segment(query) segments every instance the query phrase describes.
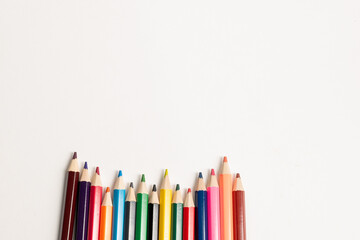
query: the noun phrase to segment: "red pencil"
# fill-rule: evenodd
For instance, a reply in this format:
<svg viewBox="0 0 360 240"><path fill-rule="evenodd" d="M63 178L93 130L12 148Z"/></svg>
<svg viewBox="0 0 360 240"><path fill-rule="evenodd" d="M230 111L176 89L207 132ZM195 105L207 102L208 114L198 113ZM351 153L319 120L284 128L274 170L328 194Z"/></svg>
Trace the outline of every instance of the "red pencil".
<svg viewBox="0 0 360 240"><path fill-rule="evenodd" d="M102 186L100 176L99 167L96 168L96 172L94 175L92 179L90 193L89 211L88 226L88 240L98 240L99 238L100 219L100 215L102 196Z"/></svg>
<svg viewBox="0 0 360 240"><path fill-rule="evenodd" d="M233 225L234 233L234 240L246 240L246 231L245 210L245 194L244 190L239 173L237 173L236 176L233 188L233 221L234 227Z"/></svg>
<svg viewBox="0 0 360 240"><path fill-rule="evenodd" d="M77 196L77 192L79 177L79 170L77 158L77 154L78 153L74 152L72 160L68 169L67 182L66 189L63 215L62 222L61 236L61 240L71 240L73 237L73 230L74 226L75 212Z"/></svg>
<svg viewBox="0 0 360 240"><path fill-rule="evenodd" d="M195 207L193 199L191 192L191 189L189 188L185 199L183 211L183 240L194 240L195 218Z"/></svg>

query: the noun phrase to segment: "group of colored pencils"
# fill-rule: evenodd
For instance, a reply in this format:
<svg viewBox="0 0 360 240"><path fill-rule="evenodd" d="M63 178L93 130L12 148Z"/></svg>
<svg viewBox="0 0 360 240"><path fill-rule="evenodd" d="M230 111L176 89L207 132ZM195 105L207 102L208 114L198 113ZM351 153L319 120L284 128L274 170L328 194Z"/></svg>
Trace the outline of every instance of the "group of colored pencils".
<svg viewBox="0 0 360 240"><path fill-rule="evenodd" d="M187 191L184 203L182 198L179 184L177 184L173 195L167 169L165 172L158 197L156 185L153 185L152 192L148 194L145 177L143 173L136 195L132 181L126 191L121 169L115 183L113 191L113 201L112 203L110 188L107 187L104 197L98 166L90 182L87 163L85 163L80 180L79 178L79 170L76 151L68 169L60 240L72 240L75 235L75 240L204 240L246 240L245 211L245 200L244 191L239 173L237 173L234 182L226 156L224 159L218 181L213 168L206 188L202 173L199 174L195 191L195 202L190 188Z"/></svg>

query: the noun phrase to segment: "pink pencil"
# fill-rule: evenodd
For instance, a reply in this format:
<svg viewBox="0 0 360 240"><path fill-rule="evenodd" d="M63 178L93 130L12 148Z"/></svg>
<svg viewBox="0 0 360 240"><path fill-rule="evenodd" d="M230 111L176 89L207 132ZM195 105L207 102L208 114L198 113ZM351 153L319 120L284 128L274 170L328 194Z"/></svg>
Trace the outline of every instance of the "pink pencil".
<svg viewBox="0 0 360 240"><path fill-rule="evenodd" d="M219 186L216 178L214 169L211 169L211 174L208 187L207 188L208 211L208 240L220 240L220 215Z"/></svg>

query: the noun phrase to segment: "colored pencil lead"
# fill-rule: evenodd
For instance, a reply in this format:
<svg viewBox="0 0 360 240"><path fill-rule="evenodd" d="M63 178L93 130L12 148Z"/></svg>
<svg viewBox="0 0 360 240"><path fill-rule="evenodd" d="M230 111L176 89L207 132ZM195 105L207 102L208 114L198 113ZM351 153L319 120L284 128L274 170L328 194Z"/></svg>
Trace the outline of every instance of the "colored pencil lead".
<svg viewBox="0 0 360 240"><path fill-rule="evenodd" d="M99 167L96 167L96 174L100 175Z"/></svg>
<svg viewBox="0 0 360 240"><path fill-rule="evenodd" d="M133 182L130 183L130 188L133 188Z"/></svg>
<svg viewBox="0 0 360 240"><path fill-rule="evenodd" d="M176 190L180 190L180 185L178 183L176 186Z"/></svg>
<svg viewBox="0 0 360 240"><path fill-rule="evenodd" d="M199 172L199 178L203 178L202 172Z"/></svg>
<svg viewBox="0 0 360 240"><path fill-rule="evenodd" d="M142 174L141 182L145 182L145 176L146 175Z"/></svg>
<svg viewBox="0 0 360 240"><path fill-rule="evenodd" d="M215 173L214 169L211 169L211 175L215 175Z"/></svg>
<svg viewBox="0 0 360 240"><path fill-rule="evenodd" d="M77 159L77 152L74 152L73 155L73 159Z"/></svg>
<svg viewBox="0 0 360 240"><path fill-rule="evenodd" d="M240 178L240 174L238 172L236 175L236 178Z"/></svg>
<svg viewBox="0 0 360 240"><path fill-rule="evenodd" d="M87 162L85 162L84 167L84 169L88 169L88 165Z"/></svg>
<svg viewBox="0 0 360 240"><path fill-rule="evenodd" d="M164 177L168 175L168 169L166 169L165 172Z"/></svg>
<svg viewBox="0 0 360 240"><path fill-rule="evenodd" d="M122 170L119 170L118 177L122 176Z"/></svg>
<svg viewBox="0 0 360 240"><path fill-rule="evenodd" d="M228 162L227 158L228 157L224 156L223 162Z"/></svg>
<svg viewBox="0 0 360 240"><path fill-rule="evenodd" d="M106 192L110 192L110 188L108 186L106 189Z"/></svg>
<svg viewBox="0 0 360 240"><path fill-rule="evenodd" d="M191 191L191 188L188 188L188 193L192 192Z"/></svg>
<svg viewBox="0 0 360 240"><path fill-rule="evenodd" d="M154 183L152 190L154 193L157 189L156 188L156 185Z"/></svg>

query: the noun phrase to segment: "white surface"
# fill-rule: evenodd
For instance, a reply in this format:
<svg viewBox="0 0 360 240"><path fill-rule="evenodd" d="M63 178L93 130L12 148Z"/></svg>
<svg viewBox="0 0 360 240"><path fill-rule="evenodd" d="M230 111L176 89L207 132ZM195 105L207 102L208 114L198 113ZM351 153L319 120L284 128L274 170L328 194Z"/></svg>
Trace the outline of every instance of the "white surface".
<svg viewBox="0 0 360 240"><path fill-rule="evenodd" d="M184 187L193 186L197 171L204 171L206 178L211 167L219 168L221 155L228 154L232 171L240 171L246 190L248 240L359 239L359 174L360 114L359 110L360 70L360 24L359 1L297 1L289 0L220 2L204 1L158 1L140 2L116 0L102 1L83 0L59 1L48 0L28 1L4 1L0 1L0 126L1 196L0 213L1 239L57 239L65 173L72 151L78 151L80 162L88 161L92 172L95 165L100 165L104 186L112 185L117 169L123 169L126 180L138 181L141 173L145 173L148 183L158 183L164 168L168 167L172 184L179 183Z"/></svg>

